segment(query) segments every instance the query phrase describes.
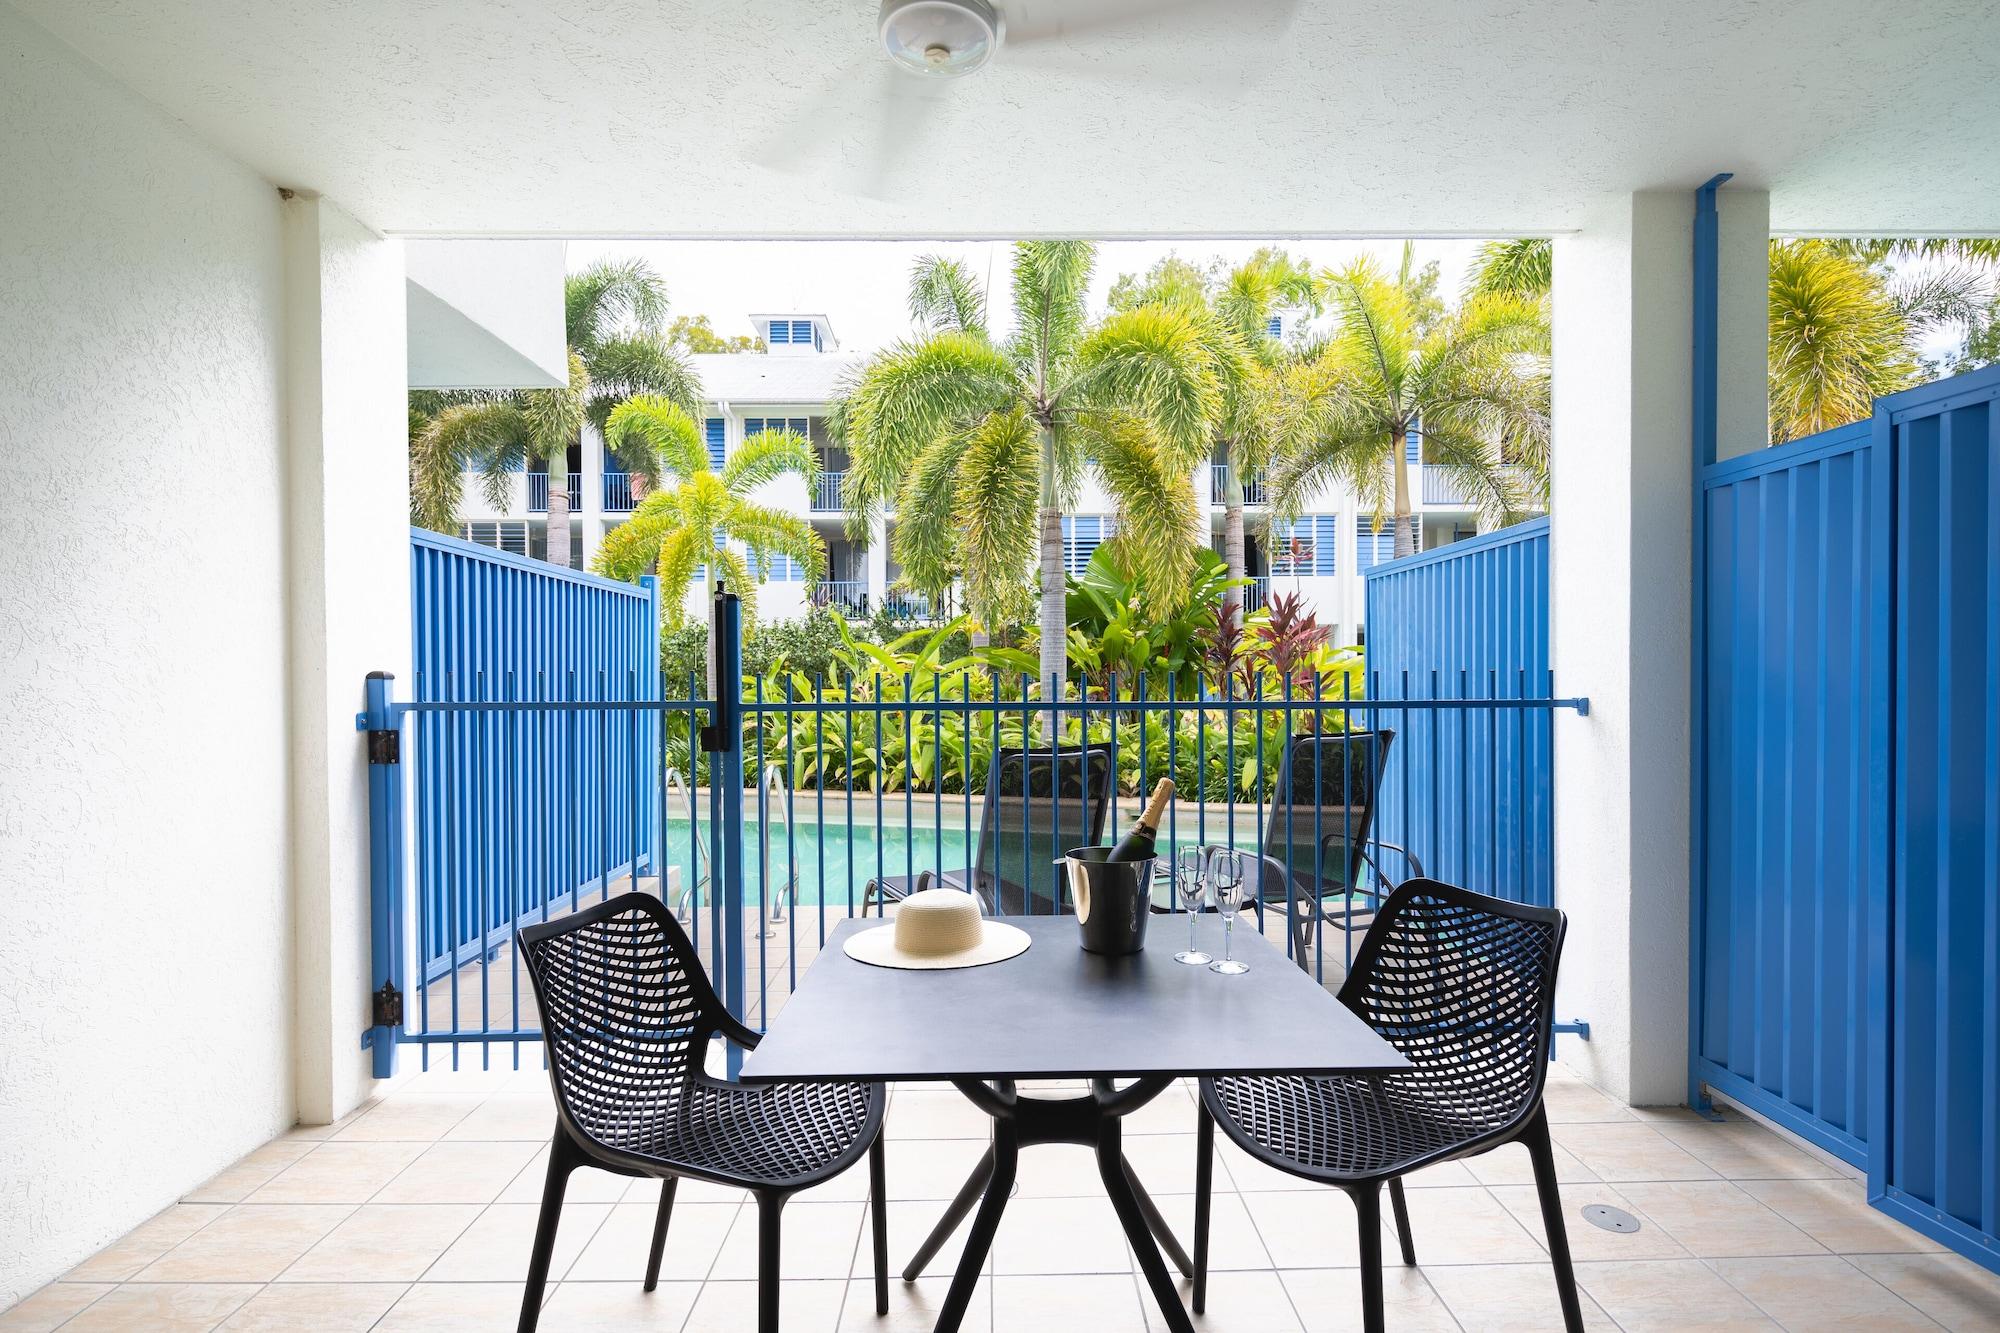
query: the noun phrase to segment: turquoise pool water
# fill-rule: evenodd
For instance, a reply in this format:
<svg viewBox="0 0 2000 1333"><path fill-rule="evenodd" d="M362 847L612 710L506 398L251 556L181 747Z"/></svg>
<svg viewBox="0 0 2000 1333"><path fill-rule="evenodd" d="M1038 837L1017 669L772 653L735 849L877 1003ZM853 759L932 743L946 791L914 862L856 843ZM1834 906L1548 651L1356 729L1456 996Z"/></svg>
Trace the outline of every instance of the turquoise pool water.
<svg viewBox="0 0 2000 1333"><path fill-rule="evenodd" d="M914 828L884 826L879 836L873 825L856 822L851 831L845 823L796 824L789 829L774 820L770 840L772 879L784 883L788 849L793 861L794 900L803 904L853 905L858 910L866 883L879 875L909 876L924 870L962 870L969 861L967 833L961 829L937 829L921 824ZM762 891L760 825L755 819L745 819L743 839L747 896L753 902ZM684 819L668 820L667 863L677 870L684 886L688 881L691 852L690 824ZM702 875L708 873L704 848Z"/></svg>

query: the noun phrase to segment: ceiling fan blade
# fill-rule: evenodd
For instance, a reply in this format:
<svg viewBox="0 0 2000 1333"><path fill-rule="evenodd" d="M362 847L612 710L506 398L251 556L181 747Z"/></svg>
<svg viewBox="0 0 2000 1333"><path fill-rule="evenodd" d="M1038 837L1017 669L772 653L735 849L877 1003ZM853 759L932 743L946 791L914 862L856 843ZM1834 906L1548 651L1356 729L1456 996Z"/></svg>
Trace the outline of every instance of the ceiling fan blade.
<svg viewBox="0 0 2000 1333"><path fill-rule="evenodd" d="M863 145L856 166L856 192L884 201L894 196L896 183L905 163L920 144L937 110L954 90L951 81L925 78L884 63L874 78L872 96L877 105L873 137Z"/></svg>
<svg viewBox="0 0 2000 1333"><path fill-rule="evenodd" d="M1004 7L1006 29L999 59L1019 66L1139 82L1168 82L1224 96L1253 82L1259 70L1278 60L1298 7L1298 0L1023 0L1008 0ZM1145 40L1171 34L1171 45Z"/></svg>

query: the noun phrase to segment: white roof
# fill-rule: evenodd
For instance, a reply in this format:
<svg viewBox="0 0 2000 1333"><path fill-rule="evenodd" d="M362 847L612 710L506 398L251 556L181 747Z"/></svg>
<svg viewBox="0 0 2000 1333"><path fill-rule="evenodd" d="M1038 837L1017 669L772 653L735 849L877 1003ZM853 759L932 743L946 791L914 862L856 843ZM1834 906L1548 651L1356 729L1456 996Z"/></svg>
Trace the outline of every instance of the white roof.
<svg viewBox="0 0 2000 1333"><path fill-rule="evenodd" d="M747 353L699 354L689 357L709 400L720 402L801 404L829 402L838 396L852 372L856 371L867 358L859 353L826 353L792 356Z"/></svg>

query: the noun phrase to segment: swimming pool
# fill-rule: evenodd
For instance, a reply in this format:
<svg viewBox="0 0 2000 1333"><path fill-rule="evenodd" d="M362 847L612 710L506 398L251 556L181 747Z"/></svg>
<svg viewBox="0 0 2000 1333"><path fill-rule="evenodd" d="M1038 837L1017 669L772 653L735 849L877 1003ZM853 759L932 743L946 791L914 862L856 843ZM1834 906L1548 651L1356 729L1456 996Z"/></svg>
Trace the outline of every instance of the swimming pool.
<svg viewBox="0 0 2000 1333"><path fill-rule="evenodd" d="M877 876L910 877L924 870L943 871L962 870L970 860L966 830L919 825L913 828L887 825L878 833L875 826L857 821L851 827L845 823L787 825L772 821L769 851L773 881L781 885L787 880L786 863L788 851L792 861L793 902L860 907L864 886ZM756 902L764 891L760 822L746 817L743 837L746 902ZM692 863L691 825L685 818L668 820L666 855L685 886ZM701 825L704 845L699 878L707 875L708 828L705 819Z"/></svg>

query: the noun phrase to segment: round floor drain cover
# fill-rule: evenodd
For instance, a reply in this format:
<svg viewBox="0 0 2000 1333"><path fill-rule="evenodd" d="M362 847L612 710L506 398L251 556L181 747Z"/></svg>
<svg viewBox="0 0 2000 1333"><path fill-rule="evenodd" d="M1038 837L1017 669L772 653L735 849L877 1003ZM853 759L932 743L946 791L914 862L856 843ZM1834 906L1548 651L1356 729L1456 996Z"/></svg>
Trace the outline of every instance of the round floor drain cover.
<svg viewBox="0 0 2000 1333"><path fill-rule="evenodd" d="M1640 1222L1630 1214L1622 1210L1608 1205L1593 1204L1585 1206L1582 1210L1583 1217L1594 1226L1617 1233L1632 1233L1640 1230Z"/></svg>

